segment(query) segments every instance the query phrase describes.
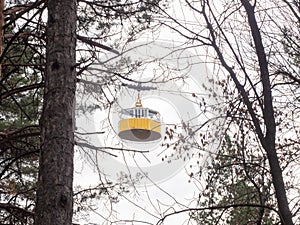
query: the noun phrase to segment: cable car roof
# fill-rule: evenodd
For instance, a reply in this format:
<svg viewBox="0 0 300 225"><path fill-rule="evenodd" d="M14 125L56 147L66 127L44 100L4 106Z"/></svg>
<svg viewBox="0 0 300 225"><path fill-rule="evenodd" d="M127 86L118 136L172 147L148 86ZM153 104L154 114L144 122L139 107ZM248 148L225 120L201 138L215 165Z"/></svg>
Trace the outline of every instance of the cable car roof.
<svg viewBox="0 0 300 225"><path fill-rule="evenodd" d="M140 107L134 107L132 108L122 109L121 113L124 114L131 114L131 110L135 110L139 109L148 111L150 114L159 114L159 112L148 108Z"/></svg>

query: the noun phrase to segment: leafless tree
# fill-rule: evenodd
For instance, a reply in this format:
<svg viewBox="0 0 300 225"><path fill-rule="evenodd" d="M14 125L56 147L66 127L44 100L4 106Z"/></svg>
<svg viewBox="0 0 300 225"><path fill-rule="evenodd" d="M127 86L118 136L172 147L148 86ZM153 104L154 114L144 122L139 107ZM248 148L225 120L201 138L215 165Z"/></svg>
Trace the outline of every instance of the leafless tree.
<svg viewBox="0 0 300 225"><path fill-rule="evenodd" d="M256 141L257 147L262 148L267 159L278 207L278 215L282 224L294 224L292 218L298 210L297 208L292 209L294 203L290 202L293 197L287 194L291 192L289 179L286 175L292 171L292 167L299 162L295 152L298 147L298 140L299 126L296 125L299 118L295 113L298 109L297 103L293 102L298 98L298 86L299 68L294 59L299 57L299 44L297 44L297 27L299 27L299 17L297 13L297 3L292 1L261 2L244 0L238 1L186 1L181 2L195 15L194 22L182 21L166 11L162 10L164 17L161 22L170 29L178 33L188 41L207 49L207 63L214 63L215 67L214 74L219 77L221 85L227 105L227 113L228 129L236 129L236 133L242 129L247 130L246 133ZM286 48L295 55L287 54ZM242 143L239 137L237 143ZM265 206L265 201L260 203ZM236 123L238 127L233 128Z"/></svg>

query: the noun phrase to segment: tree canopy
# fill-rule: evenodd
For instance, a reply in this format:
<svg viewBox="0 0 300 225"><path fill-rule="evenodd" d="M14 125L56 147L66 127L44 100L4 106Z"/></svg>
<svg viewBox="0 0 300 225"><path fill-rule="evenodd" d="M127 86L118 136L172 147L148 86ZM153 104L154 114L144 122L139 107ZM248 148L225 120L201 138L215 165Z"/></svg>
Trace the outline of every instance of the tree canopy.
<svg viewBox="0 0 300 225"><path fill-rule="evenodd" d="M165 204L159 199L143 212L152 217L153 221L140 221L143 214L139 212L136 220L130 215L123 222L158 224L167 223L169 218L184 214L188 216L187 224L295 224L299 218L299 119L299 2L291 0L262 1L232 0L164 1L157 0L137 1L103 1L81 0L56 1L0 0L0 170L0 224L33 224L36 215L36 224L51 224L54 218L62 220L56 224L72 224L72 214L79 218L92 211L97 213L100 207L93 207L102 201L111 212L104 221L112 223L122 222L113 208L123 201L137 209L143 208L134 199L152 188L146 187L142 191L135 186L148 176L140 165L135 166L142 171L137 175L123 173L116 182L104 175L98 158L100 153L119 160L128 168L130 160L144 157L149 164L147 145L127 145L114 134L113 139L108 133L116 128L113 120L115 111L123 107L120 102L133 93L125 90L145 89L155 90L157 102L164 102L164 96L174 95L171 100L187 99L191 105L172 105L179 117L178 122L165 125L158 149L163 149L156 157L168 168L183 161L186 180L181 181L194 185L192 203L181 203L164 184L152 182L159 192L167 193L172 203ZM99 176L93 186L80 185L73 188L73 158L74 150L84 157L84 164L89 161ZM79 115L101 115L108 123L98 127L94 133L80 129L73 119ZM96 132L103 140L106 146L98 146L92 142ZM190 74L202 84L192 88ZM80 99L80 104L75 104L75 93ZM155 110L163 110L163 106L157 104ZM204 77L208 70L212 77ZM191 114L198 118L186 119ZM108 114L96 114L99 110ZM147 51L139 52L140 46ZM166 50L152 43L164 46Z"/></svg>

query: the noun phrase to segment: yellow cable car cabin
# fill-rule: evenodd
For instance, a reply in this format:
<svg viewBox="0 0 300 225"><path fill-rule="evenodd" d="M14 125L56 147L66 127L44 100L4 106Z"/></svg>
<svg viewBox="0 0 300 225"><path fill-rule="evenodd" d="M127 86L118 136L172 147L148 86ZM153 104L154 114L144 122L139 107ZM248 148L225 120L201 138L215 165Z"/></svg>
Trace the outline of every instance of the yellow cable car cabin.
<svg viewBox="0 0 300 225"><path fill-rule="evenodd" d="M143 108L140 97L138 94L138 99L136 103L134 108L123 109L121 113L121 119L119 123L119 133L118 135L121 139L130 141L139 142L146 142L159 140L161 137L161 128L160 117L159 112L152 110L148 108Z"/></svg>

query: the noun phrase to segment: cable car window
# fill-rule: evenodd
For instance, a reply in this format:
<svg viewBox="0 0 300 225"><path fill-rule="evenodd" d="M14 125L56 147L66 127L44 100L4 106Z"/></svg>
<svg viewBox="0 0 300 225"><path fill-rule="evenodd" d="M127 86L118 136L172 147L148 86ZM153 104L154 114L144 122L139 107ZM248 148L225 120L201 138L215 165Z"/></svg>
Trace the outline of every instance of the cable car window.
<svg viewBox="0 0 300 225"><path fill-rule="evenodd" d="M149 110L149 113L152 114L157 114L158 112L153 110Z"/></svg>
<svg viewBox="0 0 300 225"><path fill-rule="evenodd" d="M127 118L130 116L129 110L128 109L124 109L121 111L122 117Z"/></svg>
<svg viewBox="0 0 300 225"><path fill-rule="evenodd" d="M149 113L149 117L152 119L153 118L153 114L151 113Z"/></svg>

